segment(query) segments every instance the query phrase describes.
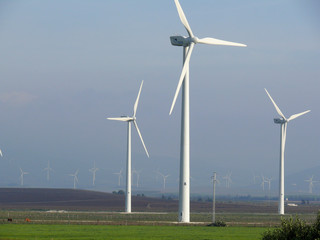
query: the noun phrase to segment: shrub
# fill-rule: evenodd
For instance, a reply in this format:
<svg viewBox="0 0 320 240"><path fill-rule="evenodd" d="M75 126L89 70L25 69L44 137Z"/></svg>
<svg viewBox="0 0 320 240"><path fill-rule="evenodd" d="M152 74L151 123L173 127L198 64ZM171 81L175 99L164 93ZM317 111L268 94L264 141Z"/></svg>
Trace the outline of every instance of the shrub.
<svg viewBox="0 0 320 240"><path fill-rule="evenodd" d="M215 221L215 222L208 225L208 226L221 227L226 227L227 226L226 222L225 222L221 220L219 220Z"/></svg>
<svg viewBox="0 0 320 240"><path fill-rule="evenodd" d="M270 229L263 233L262 236L262 240L311 240L320 239L320 214L319 212L315 223L311 225L306 224L306 222L300 219L296 216L295 218L290 217L289 219L282 218L281 221L281 226L278 228L272 230Z"/></svg>

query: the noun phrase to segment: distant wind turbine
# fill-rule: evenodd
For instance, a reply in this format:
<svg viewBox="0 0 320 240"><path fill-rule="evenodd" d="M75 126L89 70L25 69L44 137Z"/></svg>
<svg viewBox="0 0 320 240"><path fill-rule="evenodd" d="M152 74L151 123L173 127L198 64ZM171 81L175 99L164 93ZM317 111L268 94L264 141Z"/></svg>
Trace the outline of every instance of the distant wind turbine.
<svg viewBox="0 0 320 240"><path fill-rule="evenodd" d="M231 178L232 172L230 172L226 174L227 175L222 178L225 179L226 183L226 188L230 188L230 185L232 182Z"/></svg>
<svg viewBox="0 0 320 240"><path fill-rule="evenodd" d="M74 187L72 188L76 189L76 183L78 183L78 179L77 174L78 176L79 168L74 174L70 174L68 175L73 177Z"/></svg>
<svg viewBox="0 0 320 240"><path fill-rule="evenodd" d="M259 180L260 176L258 176L254 174L253 175L253 181L255 185L257 181L258 178Z"/></svg>
<svg viewBox="0 0 320 240"><path fill-rule="evenodd" d="M96 171L100 170L98 169L100 168L96 168L95 161L94 162L94 167L88 170L91 172L92 172L93 176L93 178L92 185L95 186Z"/></svg>
<svg viewBox="0 0 320 240"><path fill-rule="evenodd" d="M171 175L165 175L158 171L158 173L163 179L163 192L165 192L166 184L166 179Z"/></svg>
<svg viewBox="0 0 320 240"><path fill-rule="evenodd" d="M118 186L122 185L121 184L121 179L123 178L122 173L123 169L121 169L119 173L114 173L112 174L118 175Z"/></svg>
<svg viewBox="0 0 320 240"><path fill-rule="evenodd" d="M136 174L136 187L138 188L139 187L139 183L140 175L142 170L139 170L133 169L133 173Z"/></svg>
<svg viewBox="0 0 320 240"><path fill-rule="evenodd" d="M29 174L28 172L24 172L20 167L20 172L21 172L20 176L21 186L25 185L24 184L24 175Z"/></svg>
<svg viewBox="0 0 320 240"><path fill-rule="evenodd" d="M311 111L309 110L305 111L291 116L287 119L276 104L269 93L268 92L266 88L265 90L267 94L274 106L277 112L280 116L280 118L275 118L273 123L280 124L280 160L279 181L279 200L278 213L282 215L284 214L284 155L286 138L286 134L287 126L288 122L292 120L309 112Z"/></svg>
<svg viewBox="0 0 320 240"><path fill-rule="evenodd" d="M218 45L237 46L244 47L247 45L211 38L202 38L200 39L194 36L186 17L178 0L174 0L180 20L184 26L188 33L189 37L179 36L171 36L170 38L172 46L179 46L183 47L183 66L177 87L169 113L171 115L181 88L182 88L181 131L180 158L180 171L179 194L179 222L190 222L190 181L189 177L190 173L190 129L189 124L190 120L189 103L189 64L191 55L195 44L199 43L201 44Z"/></svg>
<svg viewBox="0 0 320 240"><path fill-rule="evenodd" d="M109 120L114 120L118 121L127 122L128 124L127 148L127 158L126 179L126 191L125 208L125 212L130 213L131 211L131 159L131 123L133 123L137 131L145 151L147 156L149 157L149 154L145 145L141 134L137 124L136 117L136 113L139 101L141 90L143 85L143 81L142 80L140 87L138 95L135 104L134 103L133 116L131 117L126 116L122 116L119 118L106 118Z"/></svg>
<svg viewBox="0 0 320 240"><path fill-rule="evenodd" d="M313 176L309 179L304 181L309 182L309 193L312 194L313 184L314 183L318 182L317 181L313 181L313 177L315 176Z"/></svg>
<svg viewBox="0 0 320 240"><path fill-rule="evenodd" d="M47 172L47 181L51 180L50 179L50 171L54 171L53 170L50 166L50 162L48 160L48 164L47 167L42 170Z"/></svg>
<svg viewBox="0 0 320 240"><path fill-rule="evenodd" d="M268 183L268 189L270 193L271 187L271 181L274 179L270 178L265 178L266 183Z"/></svg>

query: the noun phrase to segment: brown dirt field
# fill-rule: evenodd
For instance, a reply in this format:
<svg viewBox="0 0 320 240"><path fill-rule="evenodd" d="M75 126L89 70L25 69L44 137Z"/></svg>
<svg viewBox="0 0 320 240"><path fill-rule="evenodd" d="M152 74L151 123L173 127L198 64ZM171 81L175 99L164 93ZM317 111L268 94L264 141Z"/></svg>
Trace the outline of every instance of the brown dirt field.
<svg viewBox="0 0 320 240"><path fill-rule="evenodd" d="M80 211L114 211L118 212L123 211L125 202L124 195L120 195L108 193L83 190L63 189L50 189L28 188L0 188L0 209L13 210L13 209L26 210L57 210ZM277 213L277 203L273 202L269 203L265 202L216 202L216 213ZM142 197L132 196L132 211L137 212L176 212L178 208L178 200L165 200L158 198ZM286 206L285 213L312 213L316 214L320 208L320 204L312 204L308 205L298 205L298 207L292 207ZM191 212L196 212L209 213L212 209L212 202L191 202Z"/></svg>

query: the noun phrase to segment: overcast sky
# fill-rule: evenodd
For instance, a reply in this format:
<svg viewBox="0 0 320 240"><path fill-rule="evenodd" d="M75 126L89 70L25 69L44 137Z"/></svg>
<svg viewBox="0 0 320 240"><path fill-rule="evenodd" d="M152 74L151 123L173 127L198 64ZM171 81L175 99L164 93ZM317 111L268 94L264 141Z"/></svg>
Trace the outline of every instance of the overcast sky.
<svg viewBox="0 0 320 240"><path fill-rule="evenodd" d="M173 191L178 190L180 131L180 95L172 116L168 114L181 71L182 61L182 48L170 45L169 36L177 34L188 35L181 23L173 0L159 1L142 0L78 1L45 1L41 0L19 1L0 0L0 146L4 155L0 163L0 186L19 186L20 167L31 174L25 176L25 185L31 187L73 187L73 181L69 174L79 169L79 188L91 188L91 174L88 170L95 160L99 170L96 178L97 188L108 191L117 188L117 176L112 173L125 169L126 153L126 123L107 121L105 117L117 117L123 115L131 115L140 84L144 80L137 116L138 123L150 155L148 160L134 128L132 138L132 163L134 168L141 169L141 188L161 190L161 180L155 177L155 170L170 175L167 180L168 187ZM320 165L320 115L319 111L320 93L320 4L318 0L302 1L295 0L273 1L236 0L220 1L203 0L193 1L180 0L181 4L194 34L199 37L210 37L247 44L247 48L201 45L196 45L190 61L191 131L191 161L192 191L202 188L210 188L210 177L215 170L221 176L232 170L233 187L252 185L252 174L261 174L278 179L280 128L272 120L278 115L263 88L268 90L286 117L310 109L310 113L289 123L288 127L285 160L285 176L307 170L320 181L320 173L311 171ZM44 169L49 161L54 170L50 182L46 182Z"/></svg>

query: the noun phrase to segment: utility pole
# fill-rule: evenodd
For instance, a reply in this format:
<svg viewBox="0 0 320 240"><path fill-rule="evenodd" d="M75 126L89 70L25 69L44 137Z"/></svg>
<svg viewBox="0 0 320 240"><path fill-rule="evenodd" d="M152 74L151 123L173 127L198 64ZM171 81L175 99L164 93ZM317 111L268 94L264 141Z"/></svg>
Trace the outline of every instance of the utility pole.
<svg viewBox="0 0 320 240"><path fill-rule="evenodd" d="M213 203L212 218L212 223L215 223L215 188L217 179L216 178L216 172L214 172L213 175L212 180L213 178Z"/></svg>

